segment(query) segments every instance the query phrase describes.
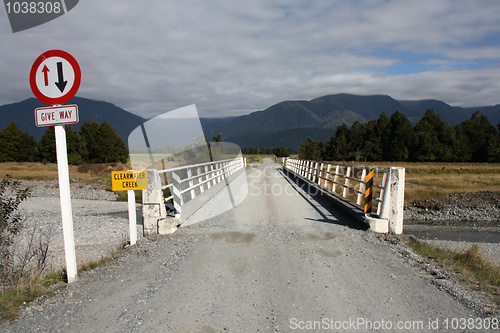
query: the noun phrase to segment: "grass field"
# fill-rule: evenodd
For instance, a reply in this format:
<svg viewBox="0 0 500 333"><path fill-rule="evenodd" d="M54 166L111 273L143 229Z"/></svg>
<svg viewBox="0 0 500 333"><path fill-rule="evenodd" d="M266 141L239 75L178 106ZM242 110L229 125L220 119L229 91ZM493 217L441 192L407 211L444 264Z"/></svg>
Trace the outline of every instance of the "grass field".
<svg viewBox="0 0 500 333"><path fill-rule="evenodd" d="M397 167L404 167L406 171L405 204L419 200L432 198L441 200L453 193L488 191L500 191L500 164L486 163L414 163L407 162L401 163L380 162L382 163L357 163L358 165L375 166L380 168Z"/></svg>
<svg viewBox="0 0 500 333"><path fill-rule="evenodd" d="M402 163L392 162L369 163L355 162L349 162L352 164L382 168L387 168L392 166L404 167L406 171L405 204L418 200L433 198L442 199L453 193L466 192L475 192L488 190L493 191L500 191L500 164L482 163L414 163L406 162ZM111 171L131 170L130 164L112 163L110 164L97 164L74 166L69 167L71 181L77 181L87 183L99 183L111 188ZM9 173L14 179L39 180L57 180L57 164L29 163L19 163L9 162L0 164L0 178ZM270 155L245 155L247 163L262 162L262 158L273 157Z"/></svg>
<svg viewBox="0 0 500 333"><path fill-rule="evenodd" d="M131 169L130 165L119 163L112 163L108 164L89 164L76 166L74 165L69 165L70 182L74 182L76 181L87 184L93 183L105 185L107 189L111 190L111 171L121 171ZM3 178L6 174L10 175L12 178L22 180L57 180L58 178L57 164L51 163L44 164L42 163L24 163L6 162L4 163L0 163L0 178Z"/></svg>

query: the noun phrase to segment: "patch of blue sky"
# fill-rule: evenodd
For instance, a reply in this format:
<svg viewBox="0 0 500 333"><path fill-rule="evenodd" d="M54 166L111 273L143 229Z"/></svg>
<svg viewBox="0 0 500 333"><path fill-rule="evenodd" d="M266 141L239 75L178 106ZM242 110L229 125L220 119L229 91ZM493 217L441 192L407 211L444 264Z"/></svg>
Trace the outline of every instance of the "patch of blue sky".
<svg viewBox="0 0 500 333"><path fill-rule="evenodd" d="M367 56L373 56L385 59L389 59L393 60L393 64L389 66L385 65L378 66L372 70L386 73L388 75L403 75L414 74L433 70L441 66L442 66L444 59L440 56L436 54L426 53L419 53L395 50L391 48L386 48L373 51L366 51L356 52L357 54Z"/></svg>
<svg viewBox="0 0 500 333"><path fill-rule="evenodd" d="M466 44L470 47L484 47L491 46L500 45L500 34L495 32L495 33L490 34L481 38L475 39L477 40L470 41Z"/></svg>
<svg viewBox="0 0 500 333"><path fill-rule="evenodd" d="M437 59L429 59L429 62L409 62L403 61L388 67L382 70L388 75L394 76L401 75L407 75L439 70L466 69L474 69L485 68L490 66L495 62L489 61L470 61L466 62L453 60Z"/></svg>
<svg viewBox="0 0 500 333"><path fill-rule="evenodd" d="M379 72L383 72L388 75L392 76L416 74L426 72L438 70L463 69L473 69L484 68L492 65L495 61L477 58L475 59L468 59L467 61L456 59L451 59L438 54L430 53L417 53L405 51L395 51L392 49L386 49L363 54L394 60L394 64L387 66L380 66L373 69Z"/></svg>
<svg viewBox="0 0 500 333"><path fill-rule="evenodd" d="M428 64L422 63L411 63L401 62L383 69L386 74L392 76L405 75L416 74L429 71L436 69L437 65Z"/></svg>

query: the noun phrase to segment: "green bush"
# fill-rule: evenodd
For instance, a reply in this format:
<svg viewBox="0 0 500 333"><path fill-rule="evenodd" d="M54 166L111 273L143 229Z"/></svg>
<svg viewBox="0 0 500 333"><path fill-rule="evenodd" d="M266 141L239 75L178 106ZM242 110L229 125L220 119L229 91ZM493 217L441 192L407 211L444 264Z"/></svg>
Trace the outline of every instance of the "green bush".
<svg viewBox="0 0 500 333"><path fill-rule="evenodd" d="M14 269L14 262L12 246L16 235L23 229L23 220L20 214L16 212L21 202L27 199L30 195L29 189L25 188L23 189L19 188L19 181L14 180L8 175L0 181L0 276L2 283L10 280Z"/></svg>

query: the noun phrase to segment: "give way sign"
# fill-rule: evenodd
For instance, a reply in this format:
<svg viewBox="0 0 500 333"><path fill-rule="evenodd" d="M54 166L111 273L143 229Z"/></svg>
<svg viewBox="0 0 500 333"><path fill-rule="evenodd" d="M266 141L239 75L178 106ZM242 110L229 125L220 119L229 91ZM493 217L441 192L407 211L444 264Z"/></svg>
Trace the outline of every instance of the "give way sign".
<svg viewBox="0 0 500 333"><path fill-rule="evenodd" d="M81 78L81 71L77 62L73 56L66 52L61 50L51 50L45 52L38 57L33 64L30 73L30 85L35 97L45 104L54 105L63 104L73 97L79 89Z"/></svg>

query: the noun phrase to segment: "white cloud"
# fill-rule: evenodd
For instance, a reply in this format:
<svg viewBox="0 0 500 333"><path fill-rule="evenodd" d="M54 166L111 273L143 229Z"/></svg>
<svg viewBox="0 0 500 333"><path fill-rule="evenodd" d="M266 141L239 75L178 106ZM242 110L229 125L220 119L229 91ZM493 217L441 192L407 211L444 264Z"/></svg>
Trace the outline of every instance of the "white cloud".
<svg viewBox="0 0 500 333"><path fill-rule="evenodd" d="M500 2L484 0L476 1L362 1L356 2L308 1L153 1L109 0L104 7L100 0L83 0L69 13L49 23L20 33L12 34L4 11L0 10L0 45L2 50L0 104L15 102L32 96L27 79L31 64L38 55L51 48L63 49L73 54L82 67L82 82L78 96L109 101L134 113L149 117L195 103L201 116L231 116L258 110L287 99L310 99L332 93L387 94L399 99L436 98L455 105L499 104L499 33ZM393 65L407 67L408 75L386 75ZM418 65L435 64L433 71L423 72Z"/></svg>

